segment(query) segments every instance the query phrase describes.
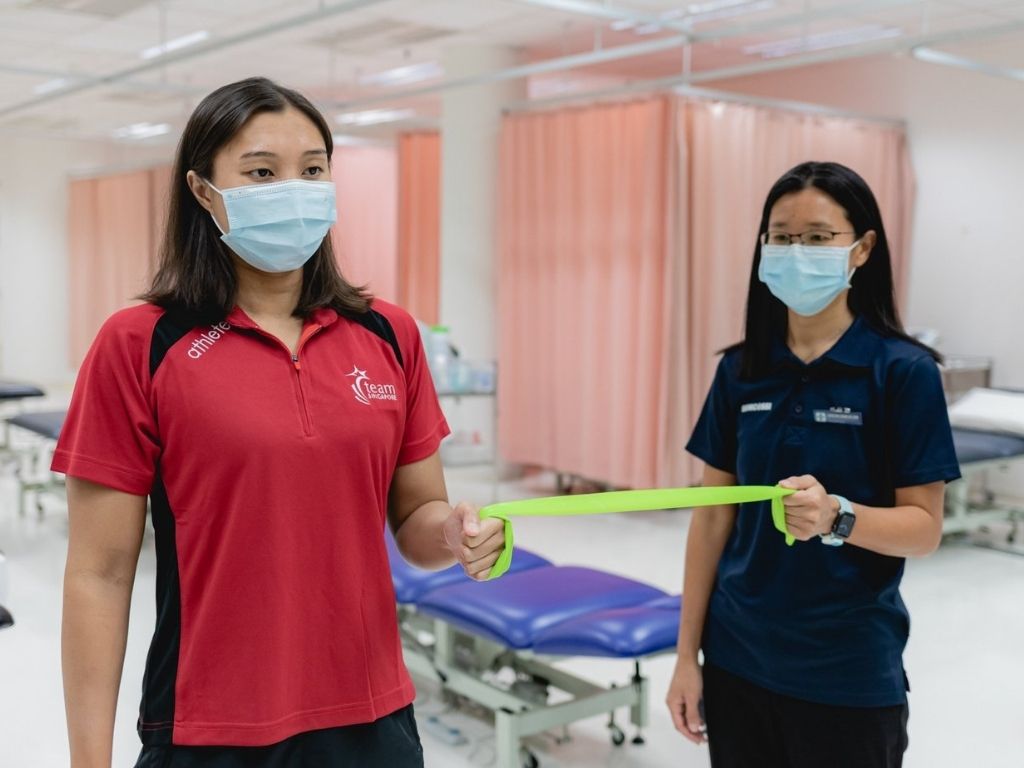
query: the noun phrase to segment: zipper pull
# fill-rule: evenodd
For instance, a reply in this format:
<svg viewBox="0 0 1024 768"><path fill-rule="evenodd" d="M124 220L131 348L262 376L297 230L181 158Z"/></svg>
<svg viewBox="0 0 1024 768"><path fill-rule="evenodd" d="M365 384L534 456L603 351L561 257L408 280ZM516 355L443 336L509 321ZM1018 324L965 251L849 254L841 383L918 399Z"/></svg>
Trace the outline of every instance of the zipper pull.
<svg viewBox="0 0 1024 768"><path fill-rule="evenodd" d="M298 354L292 354L291 358L294 365L297 371L301 371L301 367Z"/></svg>

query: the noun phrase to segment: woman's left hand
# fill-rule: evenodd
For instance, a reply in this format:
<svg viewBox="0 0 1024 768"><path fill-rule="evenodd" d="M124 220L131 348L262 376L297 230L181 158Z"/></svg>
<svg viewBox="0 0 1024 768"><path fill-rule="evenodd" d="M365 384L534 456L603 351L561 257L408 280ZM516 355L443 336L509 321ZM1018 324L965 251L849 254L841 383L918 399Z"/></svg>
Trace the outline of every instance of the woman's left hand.
<svg viewBox="0 0 1024 768"><path fill-rule="evenodd" d="M468 576L478 581L485 581L494 565L504 549L504 524L501 519L491 518L480 521L478 509L470 504L463 502L454 507L444 525L444 540L449 549L463 568Z"/></svg>
<svg viewBox="0 0 1024 768"><path fill-rule="evenodd" d="M797 477L791 477L778 483L781 487L793 489L797 492L783 498L786 514L786 523L789 533L798 540L807 541L816 536L830 533L838 511L838 506L818 480L809 474Z"/></svg>

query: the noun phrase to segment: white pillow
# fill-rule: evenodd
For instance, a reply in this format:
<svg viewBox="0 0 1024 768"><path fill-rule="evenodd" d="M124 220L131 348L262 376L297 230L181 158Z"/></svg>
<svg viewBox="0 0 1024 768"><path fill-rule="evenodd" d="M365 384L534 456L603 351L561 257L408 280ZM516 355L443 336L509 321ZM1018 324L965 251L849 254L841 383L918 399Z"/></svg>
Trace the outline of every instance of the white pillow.
<svg viewBox="0 0 1024 768"><path fill-rule="evenodd" d="M1024 393L1011 392L980 388L974 388L949 407L950 422L955 427L1016 435L1024 437Z"/></svg>

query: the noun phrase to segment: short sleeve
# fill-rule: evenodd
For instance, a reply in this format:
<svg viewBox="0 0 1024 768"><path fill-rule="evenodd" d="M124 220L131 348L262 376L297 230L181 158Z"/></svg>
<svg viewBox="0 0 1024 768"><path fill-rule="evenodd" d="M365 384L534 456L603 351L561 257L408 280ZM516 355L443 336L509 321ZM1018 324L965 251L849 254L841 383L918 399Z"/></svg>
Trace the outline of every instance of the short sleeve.
<svg viewBox="0 0 1024 768"><path fill-rule="evenodd" d="M901 366L892 375L890 410L891 433L888 437L892 450L890 457L894 486L900 488L942 481L951 482L961 476L955 451L949 419L938 366L931 357L920 357Z"/></svg>
<svg viewBox="0 0 1024 768"><path fill-rule="evenodd" d="M115 314L101 328L79 371L67 417L62 428L52 464L52 470L136 495L147 495L153 486L160 449L156 422L149 396L148 354L153 323L135 308Z"/></svg>
<svg viewBox="0 0 1024 768"><path fill-rule="evenodd" d="M737 448L737 429L735 408L732 402L730 382L734 359L727 355L719 363L712 384L701 413L687 446L686 450L712 467L732 474L736 474Z"/></svg>
<svg viewBox="0 0 1024 768"><path fill-rule="evenodd" d="M421 335L413 318L405 312L396 308L388 307L388 314L393 326L402 352L407 396L407 409L404 433L398 459L398 466L414 463L430 457L439 449L441 441L451 432L441 409L428 365Z"/></svg>

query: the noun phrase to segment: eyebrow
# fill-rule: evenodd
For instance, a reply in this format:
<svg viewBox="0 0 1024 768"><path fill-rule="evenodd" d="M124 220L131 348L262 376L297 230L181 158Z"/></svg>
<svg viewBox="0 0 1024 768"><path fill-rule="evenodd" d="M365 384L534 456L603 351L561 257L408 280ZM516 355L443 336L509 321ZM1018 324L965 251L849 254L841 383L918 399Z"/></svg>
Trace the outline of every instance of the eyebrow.
<svg viewBox="0 0 1024 768"><path fill-rule="evenodd" d="M828 222L815 221L807 224L810 229L819 229L831 231L832 224ZM769 223L769 228L782 228L788 225L787 220L782 222L773 222Z"/></svg>
<svg viewBox="0 0 1024 768"><path fill-rule="evenodd" d="M267 151L253 151L242 154L240 158L241 160L252 158L274 158L278 157L275 153ZM304 152L302 157L313 155L327 156L327 153L325 149L312 149Z"/></svg>

